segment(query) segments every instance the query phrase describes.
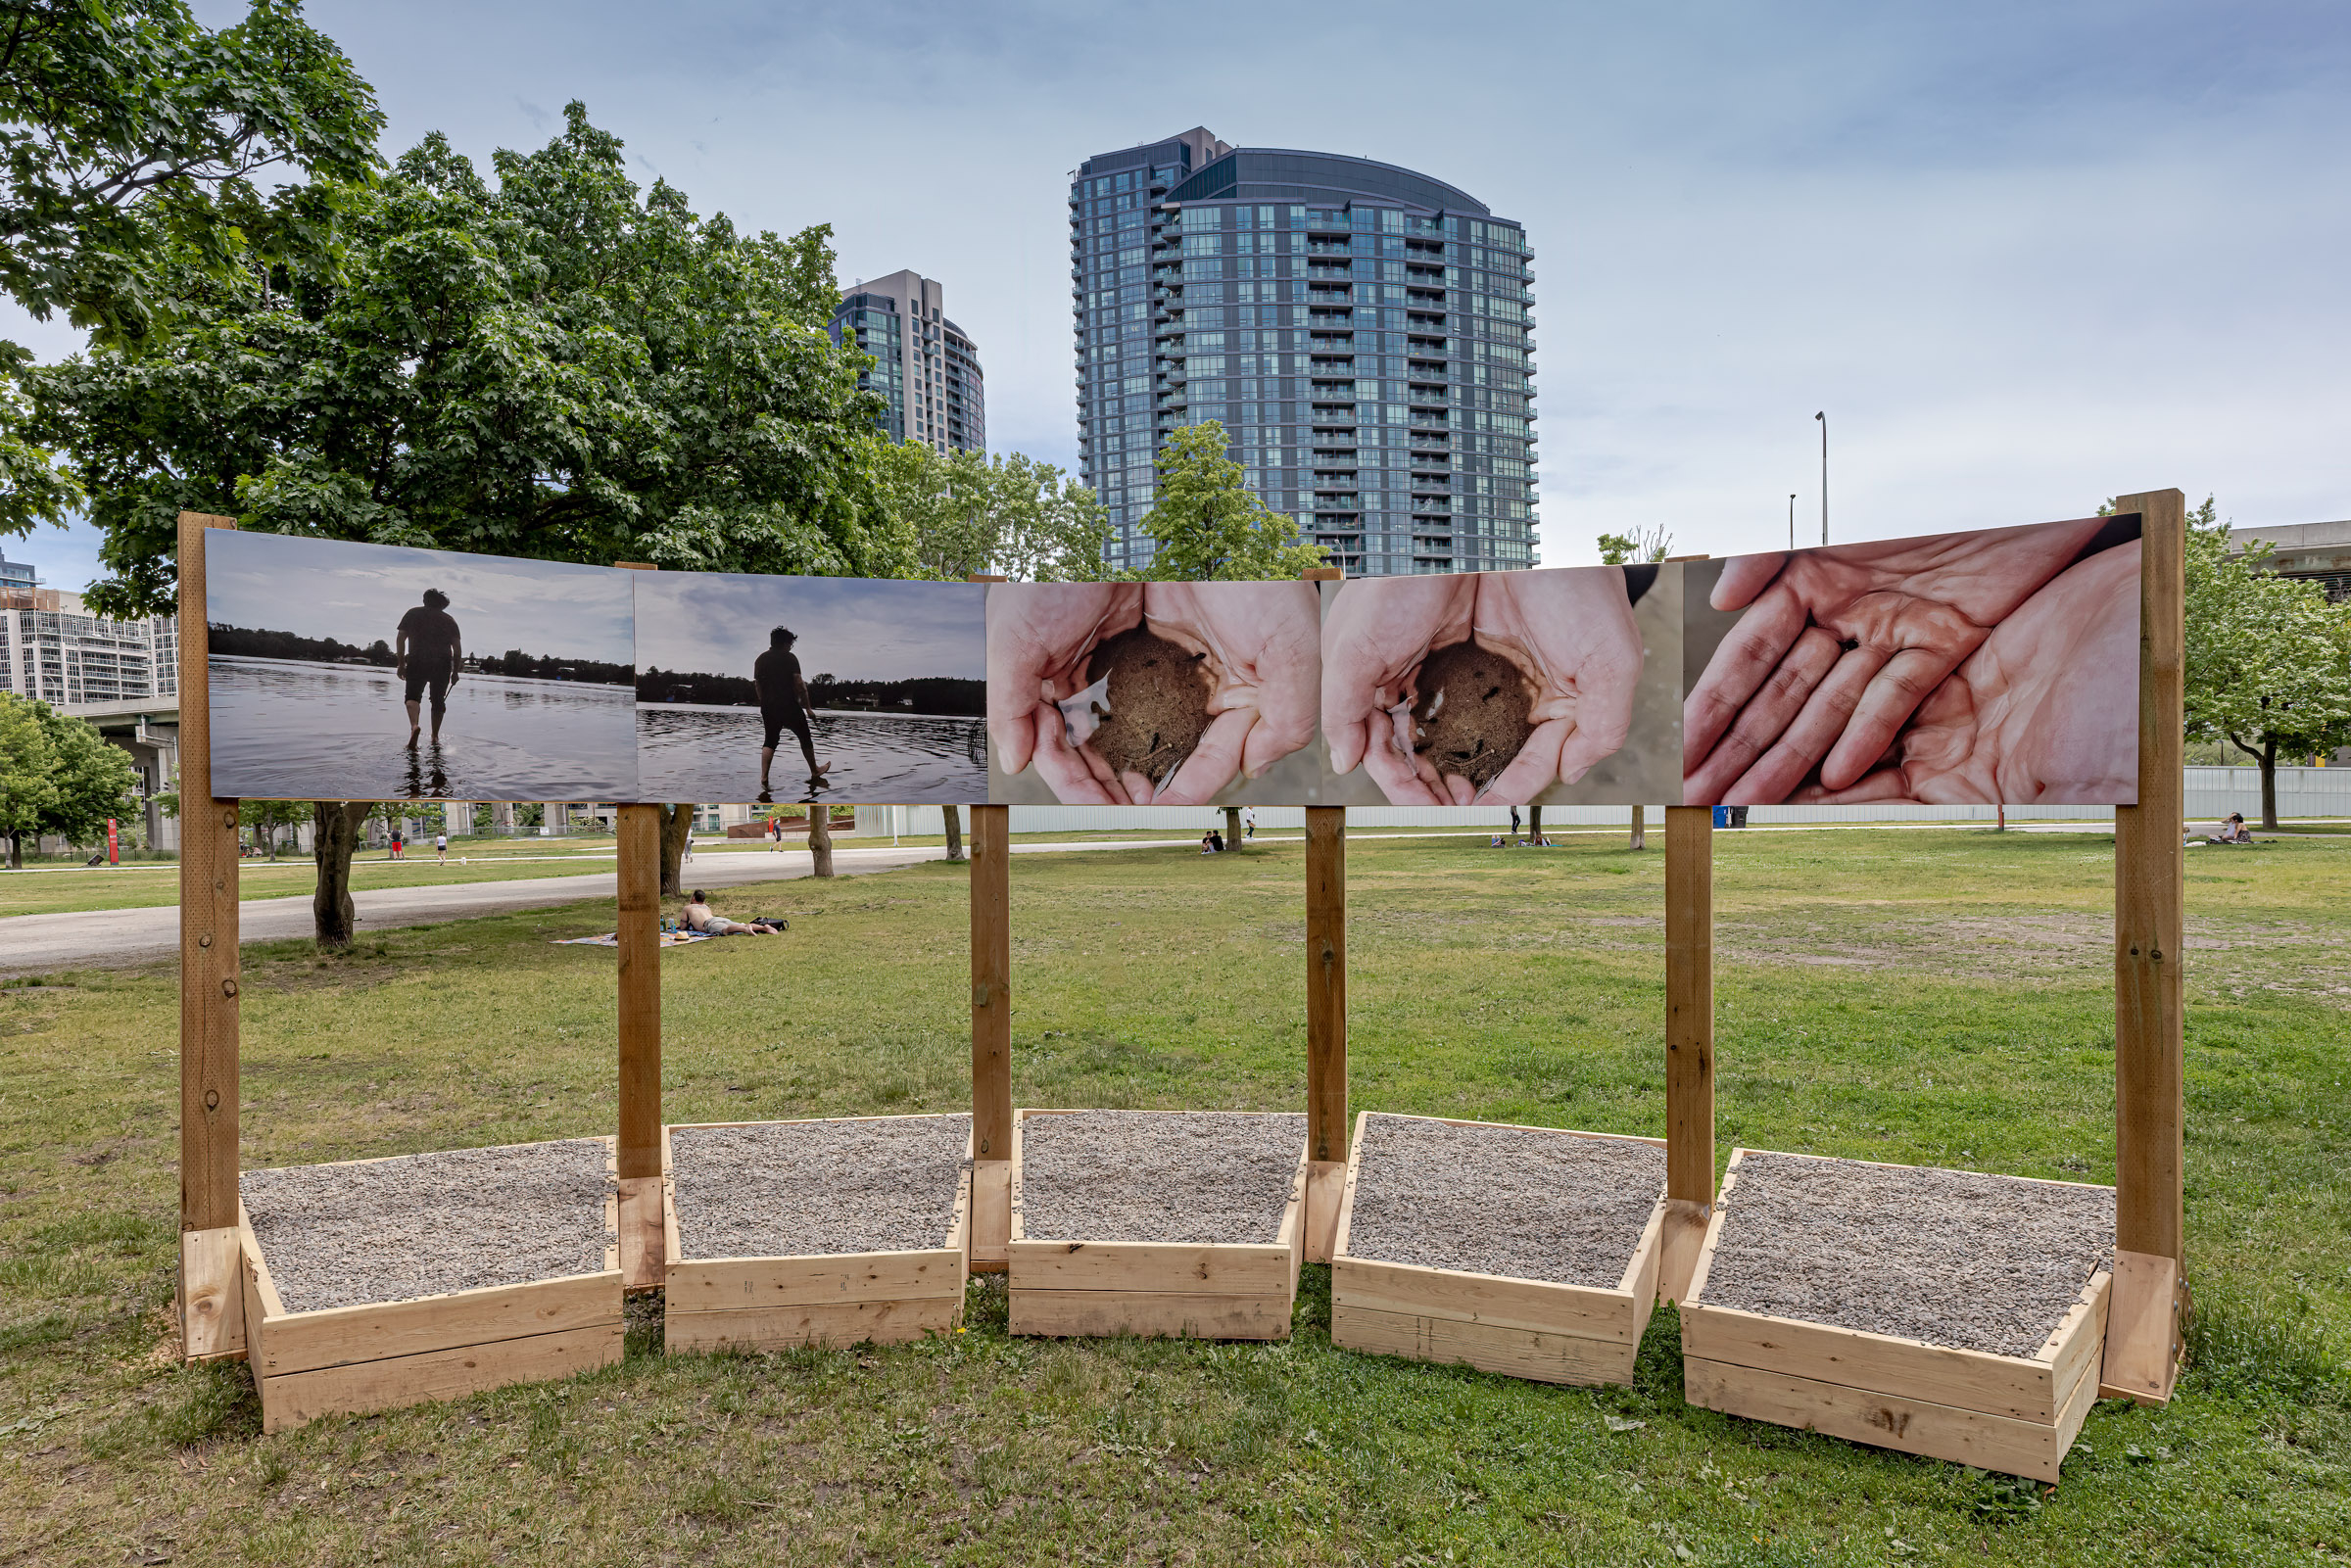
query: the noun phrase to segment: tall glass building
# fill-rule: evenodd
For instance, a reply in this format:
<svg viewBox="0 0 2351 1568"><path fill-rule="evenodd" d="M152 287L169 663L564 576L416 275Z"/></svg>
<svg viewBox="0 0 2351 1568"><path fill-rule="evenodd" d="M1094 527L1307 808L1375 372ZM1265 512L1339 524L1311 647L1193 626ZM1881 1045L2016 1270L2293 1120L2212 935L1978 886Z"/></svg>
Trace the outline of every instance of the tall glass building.
<svg viewBox="0 0 2351 1568"><path fill-rule="evenodd" d="M1351 576L1527 567L1534 540L1530 252L1522 228L1450 184L1393 166L1341 155L1232 147L1198 128L1172 139L1090 157L1073 175L1069 201L1081 473L1110 508L1113 566L1142 567L1152 549L1137 526L1152 504L1155 451L1178 426L1221 419L1258 496L1329 549Z"/></svg>
<svg viewBox="0 0 2351 1568"><path fill-rule="evenodd" d="M860 281L845 292L828 326L836 342L850 341L878 362L858 380L861 388L881 393L888 404L879 423L891 441L919 441L942 452L953 450L986 451L984 383L976 346L944 312L941 284L906 269L883 278Z"/></svg>

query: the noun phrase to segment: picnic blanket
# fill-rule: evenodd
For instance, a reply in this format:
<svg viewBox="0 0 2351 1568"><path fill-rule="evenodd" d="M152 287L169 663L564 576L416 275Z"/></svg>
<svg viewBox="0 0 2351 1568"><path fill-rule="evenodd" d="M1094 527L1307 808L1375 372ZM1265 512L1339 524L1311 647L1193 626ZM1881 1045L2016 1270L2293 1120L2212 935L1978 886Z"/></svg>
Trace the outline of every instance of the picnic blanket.
<svg viewBox="0 0 2351 1568"><path fill-rule="evenodd" d="M660 947L669 947L716 939L705 933L686 931L660 932ZM608 947L618 947L617 934L615 932L568 939L557 939L553 945L595 945Z"/></svg>

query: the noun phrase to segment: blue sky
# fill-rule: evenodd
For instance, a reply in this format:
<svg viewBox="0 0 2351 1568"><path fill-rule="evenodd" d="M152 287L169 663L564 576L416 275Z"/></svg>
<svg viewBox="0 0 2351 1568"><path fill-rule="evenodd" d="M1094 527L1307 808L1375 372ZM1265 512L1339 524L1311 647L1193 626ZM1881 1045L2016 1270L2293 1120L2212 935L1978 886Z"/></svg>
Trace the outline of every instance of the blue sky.
<svg viewBox="0 0 2351 1568"><path fill-rule="evenodd" d="M843 282L910 266L936 277L984 361L991 446L1074 463L1065 203L1067 172L1087 155L1203 124L1231 143L1354 153L1420 168L1524 221L1535 249L1543 563L1590 562L1599 532L1662 526L1680 550L1729 553L1784 542L1793 492L1800 539L1819 537L1818 408L1830 413L1833 536L1882 537L2082 515L2113 492L2176 484L2246 525L2351 516L2342 258L2351 252L2351 9L2332 4L1600 5L1237 5L680 3L334 3L310 7L382 93L395 150L439 127L471 156L546 141L570 97L628 142L636 168L756 229L834 224ZM5 546L68 588L91 575L90 542L47 533ZM70 348L69 333L27 330L45 356Z"/></svg>
<svg viewBox="0 0 2351 1568"><path fill-rule="evenodd" d="M978 585L662 572L634 574L638 668L748 676L778 624L792 629L804 678L828 674L846 680L894 681L928 677L984 680L984 588Z"/></svg>

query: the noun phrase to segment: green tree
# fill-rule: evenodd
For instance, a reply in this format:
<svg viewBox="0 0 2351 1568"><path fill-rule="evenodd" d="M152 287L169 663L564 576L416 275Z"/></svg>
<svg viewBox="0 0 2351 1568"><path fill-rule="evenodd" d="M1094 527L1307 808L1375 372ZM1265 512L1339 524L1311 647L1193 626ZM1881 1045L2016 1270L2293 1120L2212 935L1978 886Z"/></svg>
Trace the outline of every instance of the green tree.
<svg viewBox="0 0 2351 1568"><path fill-rule="evenodd" d="M102 839L107 820L127 816L137 806L135 770L126 752L107 743L92 725L55 710L48 704L0 692L0 829L9 832L11 869L22 867L23 839L53 835L78 845Z"/></svg>
<svg viewBox="0 0 2351 1568"><path fill-rule="evenodd" d="M1151 562L1141 575L1154 580L1294 579L1304 570L1325 564L1328 552L1319 545L1301 543L1293 520L1267 508L1246 486L1246 468L1226 455L1227 438L1221 421L1210 420L1177 429L1155 460L1159 475L1154 508L1142 519L1141 529L1157 546Z"/></svg>
<svg viewBox="0 0 2351 1568"><path fill-rule="evenodd" d="M251 177L272 166L363 183L377 166L373 143L382 119L371 90L330 41L306 24L294 0L261 0L240 24L216 30L199 25L179 0L0 0L0 288L40 320L62 311L105 343L142 338L160 308L154 273L168 259L223 268L259 209ZM13 382L29 357L20 346L0 341L0 535L24 535L40 522L64 522L85 497L49 449L27 434L30 412Z"/></svg>
<svg viewBox="0 0 2351 1568"><path fill-rule="evenodd" d="M1604 534L1598 537L1599 553L1604 564L1614 565L1662 561L1670 549L1672 539L1671 533L1660 526L1645 530L1637 529L1629 534Z"/></svg>
<svg viewBox="0 0 2351 1568"><path fill-rule="evenodd" d="M158 612L171 601L178 511L228 512L248 529L603 564L625 559L697 570L901 577L914 569L910 534L885 505L872 469L878 398L855 387L859 356L833 344L823 326L835 296L829 228L745 236L722 215L702 217L666 182L642 191L626 177L622 146L570 104L563 132L534 154L498 153L495 184L432 135L373 184L322 178L256 205L247 246L225 271L185 246L157 273L168 301L153 331L26 375L40 440L70 454L113 575L86 594L95 609L120 617ZM367 803L316 803L317 939L332 947L350 940L349 858ZM277 243L294 231L327 238L314 246Z"/></svg>
<svg viewBox="0 0 2351 1568"><path fill-rule="evenodd" d="M271 198L264 218L334 233L331 247L246 255L223 276L186 257L170 270L169 329L26 374L39 435L72 457L113 576L85 595L102 614L155 614L170 601L177 511L228 512L250 529L605 564L624 558L704 570L899 576L911 553L875 491L870 427L880 402L855 388L855 353L835 347L813 315L831 291L828 230L744 236L722 215L702 218L665 182L643 193L626 178L621 145L572 104L564 132L535 154L498 153L495 187L436 135L403 157L380 185L317 183Z"/></svg>
<svg viewBox="0 0 2351 1568"><path fill-rule="evenodd" d="M940 454L921 442L881 446L876 466L888 508L910 534L915 575L957 582L981 574L996 574L1020 581L1095 580L1107 575L1105 555L1110 535L1106 512L1091 491L1051 464L1016 452L994 456L963 450Z"/></svg>
<svg viewBox="0 0 2351 1568"><path fill-rule="evenodd" d="M0 0L0 286L39 319L61 309L104 342L142 336L159 309L153 269L168 255L227 266L255 206L252 176L272 166L353 182L372 177L382 118L372 91L332 42L303 22L299 0L258 0L241 23L216 30L200 25L180 0Z"/></svg>
<svg viewBox="0 0 2351 1568"><path fill-rule="evenodd" d="M9 869L22 870L22 839L27 832L37 832L42 817L57 804L56 760L35 702L0 691L0 830L9 839Z"/></svg>
<svg viewBox="0 0 2351 1568"><path fill-rule="evenodd" d="M2260 770L2263 827L2278 827L2276 774L2279 758L2322 752L2351 743L2351 604L2330 602L2322 584L2277 576L2266 542L2232 554L2228 524L2218 520L2210 496L2188 517L2185 581L2186 655L2184 704L2187 739L2225 739L2255 757Z"/></svg>

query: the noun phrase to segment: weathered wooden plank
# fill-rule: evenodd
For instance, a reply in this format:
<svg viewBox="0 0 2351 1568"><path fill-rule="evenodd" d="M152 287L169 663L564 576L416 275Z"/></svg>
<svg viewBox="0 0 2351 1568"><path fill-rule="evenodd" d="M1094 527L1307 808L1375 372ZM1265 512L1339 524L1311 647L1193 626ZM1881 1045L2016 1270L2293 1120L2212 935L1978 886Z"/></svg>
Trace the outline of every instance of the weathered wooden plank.
<svg viewBox="0 0 2351 1568"><path fill-rule="evenodd" d="M1702 1300L1705 1281L1720 1241L1723 1226L1745 1150L1735 1148L1726 1166L1719 1194L1706 1212L1704 1228L1694 1265L1681 1293L1677 1296L1668 1290L1668 1282L1661 1268L1658 1286L1658 1296L1686 1305ZM1679 1222L1675 1202L1669 1198L1665 1222L1669 1255L1671 1230Z"/></svg>
<svg viewBox="0 0 2351 1568"><path fill-rule="evenodd" d="M2060 1388L2049 1363L1924 1344L1920 1342L1705 1305L1702 1300L1684 1307L1681 1333L1686 1356L1787 1374L2014 1419L2048 1424L2056 1420Z"/></svg>
<svg viewBox="0 0 2351 1568"><path fill-rule="evenodd" d="M241 1358L246 1353L242 1253L237 1226L181 1231L178 1298L183 1358L191 1362Z"/></svg>
<svg viewBox="0 0 2351 1568"><path fill-rule="evenodd" d="M1695 1356L1685 1356L1685 1393L1690 1404L1789 1427L1812 1430L1850 1441L2050 1482L2057 1481L2062 1453L2058 1425L2025 1420Z"/></svg>
<svg viewBox="0 0 2351 1568"><path fill-rule="evenodd" d="M2035 1358L2049 1362L2055 1386L2061 1393L2070 1389L2086 1367L2095 1372L2101 1362L2112 1294L2112 1275L2103 1269L2094 1276Z"/></svg>
<svg viewBox="0 0 2351 1568"><path fill-rule="evenodd" d="M1348 1164L1337 1161L1314 1161L1309 1164L1304 1213L1303 1260L1326 1263L1334 1256L1336 1232L1345 1196Z"/></svg>
<svg viewBox="0 0 2351 1568"><path fill-rule="evenodd" d="M1334 1301L1331 1341L1340 1348L1432 1362L1467 1364L1492 1373L1559 1384L1630 1383L1638 1351L1637 1344L1494 1323L1367 1308Z"/></svg>
<svg viewBox="0 0 2351 1568"><path fill-rule="evenodd" d="M1334 1260L1347 1254L1351 1229L1352 1212L1359 1180L1364 1139L1369 1112L1358 1114L1345 1170L1339 1211L1332 1238L1332 1257Z"/></svg>
<svg viewBox="0 0 2351 1568"><path fill-rule="evenodd" d="M1277 1340L1289 1337L1292 1307L1290 1295L1229 1296L1097 1290L1034 1290L1015 1288L1010 1291L1009 1331L1018 1335L1094 1337L1125 1335L1209 1339Z"/></svg>
<svg viewBox="0 0 2351 1568"><path fill-rule="evenodd" d="M2118 498L2116 509L2141 518L2141 619L2138 681L2138 804L2117 808L2115 851L2116 1102L2117 1246L2123 1250L2183 1261L2183 841L2184 495L2175 489ZM2136 1277L2117 1275L2124 1295L2136 1291Z"/></svg>
<svg viewBox="0 0 2351 1568"><path fill-rule="evenodd" d="M975 1272L1003 1272L1007 1265L1006 1238L1011 1233L1013 1164L1010 1160L975 1161L971 1177L970 1268Z"/></svg>
<svg viewBox="0 0 2351 1568"><path fill-rule="evenodd" d="M1332 1284L1334 1307L1341 1303L1362 1309L1558 1333L1622 1344L1637 1343L1635 1302L1631 1293L1351 1258L1334 1261Z"/></svg>
<svg viewBox="0 0 2351 1568"><path fill-rule="evenodd" d="M1347 1157L1347 1002L1346 979L1347 906L1344 807L1308 807L1306 813L1307 1108L1309 1160L1326 1165L1342 1164ZM1330 1232L1321 1229L1308 1236L1307 1249L1319 1261L1330 1257Z"/></svg>
<svg viewBox="0 0 2351 1568"><path fill-rule="evenodd" d="M1008 1245L1013 1289L1125 1291L1240 1297L1288 1291L1294 1250L1287 1245L1185 1244L1023 1240Z"/></svg>
<svg viewBox="0 0 2351 1568"><path fill-rule="evenodd" d="M1619 1287L1631 1295L1634 1305L1633 1340L1637 1344L1652 1317L1657 1297L1656 1287L1664 1251L1663 1232L1667 1201L1660 1197L1638 1245L1634 1257Z"/></svg>
<svg viewBox="0 0 2351 1568"><path fill-rule="evenodd" d="M2100 1374L2106 1397L2130 1398L2144 1403L2164 1403L2170 1396L2183 1352L2179 1305L2181 1285L2177 1262L2169 1257L2118 1249Z"/></svg>
<svg viewBox="0 0 2351 1568"><path fill-rule="evenodd" d="M617 1316L609 1323L260 1379L264 1432L280 1432L327 1414L369 1412L427 1402L449 1400L517 1383L556 1379L620 1360L624 1331Z"/></svg>
<svg viewBox="0 0 2351 1568"><path fill-rule="evenodd" d="M665 1349L671 1352L768 1351L810 1345L844 1346L862 1343L905 1343L932 1335L952 1333L961 1319L962 1297L868 1301L720 1310L670 1311L665 1312Z"/></svg>
<svg viewBox="0 0 2351 1568"><path fill-rule="evenodd" d="M180 1084L179 1132L180 1228L183 1233L230 1230L237 1224L239 1155L239 801L215 797L212 788L207 624L205 613L205 535L212 529L235 529L234 519L183 511L177 518L179 748L176 787L183 803L179 824ZM217 1276L183 1279L179 1293L182 1348L189 1358L218 1358L243 1348L240 1309ZM217 1238L182 1256L204 1269L225 1260Z"/></svg>
<svg viewBox="0 0 2351 1568"><path fill-rule="evenodd" d="M372 1304L271 1316L265 1321L266 1349L257 1367L262 1376L277 1376L366 1361L383 1360L621 1321L621 1280L617 1270L511 1286L491 1287L389 1304Z"/></svg>
<svg viewBox="0 0 2351 1568"><path fill-rule="evenodd" d="M964 1288L963 1255L958 1247L847 1255L693 1259L669 1264L664 1307L669 1312L762 1308L960 1296Z"/></svg>
<svg viewBox="0 0 2351 1568"><path fill-rule="evenodd" d="M1695 1229L1696 1206L1709 1205L1714 1197L1714 1011L1712 982L1711 813L1707 804L1666 807L1665 917L1666 921L1666 1003L1667 1197L1681 1205L1665 1228L1660 1292L1677 1301L1686 1299L1703 1238Z"/></svg>

